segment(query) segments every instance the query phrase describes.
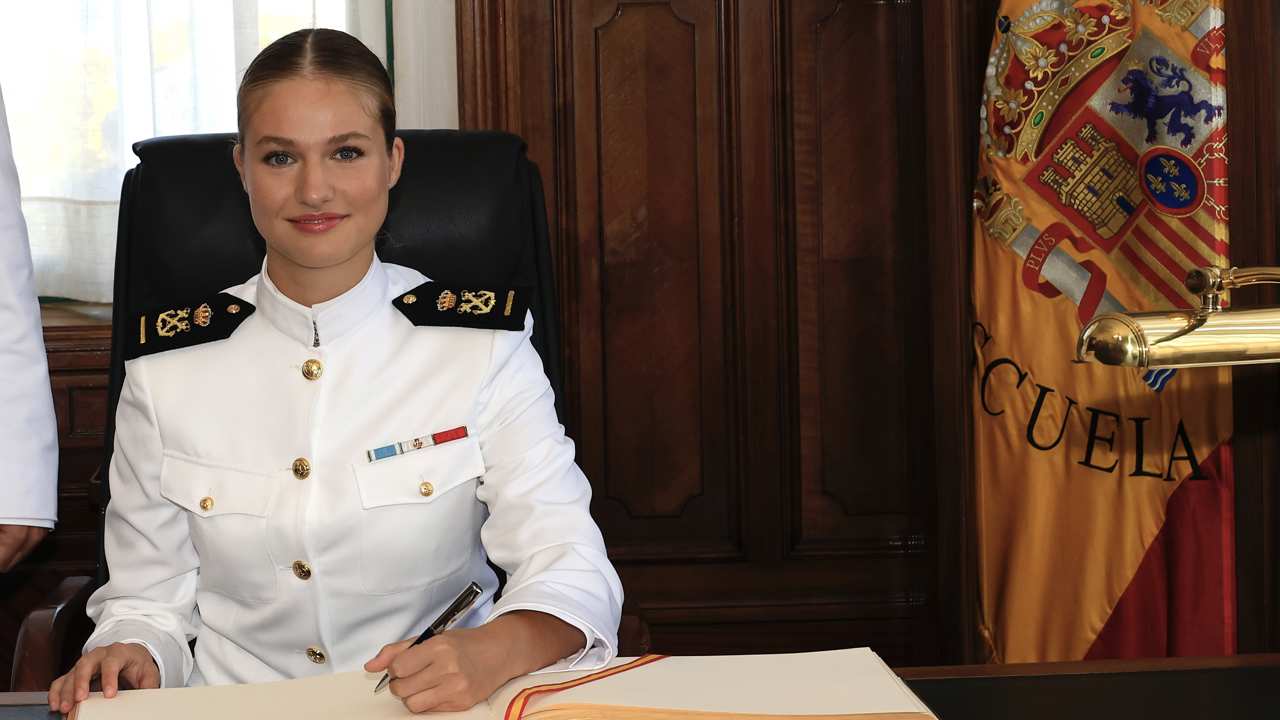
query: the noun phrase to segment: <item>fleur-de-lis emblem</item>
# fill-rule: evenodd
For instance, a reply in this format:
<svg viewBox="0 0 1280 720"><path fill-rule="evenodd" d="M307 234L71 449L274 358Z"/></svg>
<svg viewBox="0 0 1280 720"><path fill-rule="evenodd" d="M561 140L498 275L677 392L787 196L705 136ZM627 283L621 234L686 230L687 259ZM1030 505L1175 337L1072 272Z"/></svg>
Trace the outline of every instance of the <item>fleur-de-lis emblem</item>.
<svg viewBox="0 0 1280 720"><path fill-rule="evenodd" d="M1183 201L1189 200L1191 195L1187 185L1182 183L1172 182L1170 184L1173 190L1173 193L1176 198Z"/></svg>
<svg viewBox="0 0 1280 720"><path fill-rule="evenodd" d="M1148 173L1146 178L1152 190L1157 193L1163 193L1166 189L1164 182L1159 176Z"/></svg>
<svg viewBox="0 0 1280 720"><path fill-rule="evenodd" d="M190 324L186 321L190 315L190 308L182 309L169 310L157 316L156 325L156 330L159 335L165 337L171 337L180 332L190 331Z"/></svg>
<svg viewBox="0 0 1280 720"><path fill-rule="evenodd" d="M442 312L452 309L456 304L457 299L454 293L448 290L444 290L439 296L437 300L437 309Z"/></svg>
<svg viewBox="0 0 1280 720"><path fill-rule="evenodd" d="M1173 160L1162 156L1159 160L1162 166L1163 172L1170 177L1176 177L1179 175L1180 171L1179 165Z"/></svg>
<svg viewBox="0 0 1280 720"><path fill-rule="evenodd" d="M458 310L459 313L484 314L491 312L496 302L496 294L492 291L479 291L475 292L467 291L462 291L462 303Z"/></svg>
<svg viewBox="0 0 1280 720"><path fill-rule="evenodd" d="M205 303L196 308L193 319L196 324L201 327L206 327L210 324L213 311L209 305Z"/></svg>

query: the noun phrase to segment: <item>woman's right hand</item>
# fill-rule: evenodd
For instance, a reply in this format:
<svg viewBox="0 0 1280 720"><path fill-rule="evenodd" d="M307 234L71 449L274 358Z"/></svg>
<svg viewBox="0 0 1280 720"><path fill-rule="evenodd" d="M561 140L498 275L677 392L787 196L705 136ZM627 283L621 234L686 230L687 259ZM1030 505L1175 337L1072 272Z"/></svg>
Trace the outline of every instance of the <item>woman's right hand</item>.
<svg viewBox="0 0 1280 720"><path fill-rule="evenodd" d="M132 689L158 688L160 684L160 674L156 663L145 646L135 643L115 643L94 649L82 656L68 673L54 680L49 691L48 701L51 712L69 713L74 706L88 697L92 680L99 675L103 695L108 698L114 697L119 688Z"/></svg>

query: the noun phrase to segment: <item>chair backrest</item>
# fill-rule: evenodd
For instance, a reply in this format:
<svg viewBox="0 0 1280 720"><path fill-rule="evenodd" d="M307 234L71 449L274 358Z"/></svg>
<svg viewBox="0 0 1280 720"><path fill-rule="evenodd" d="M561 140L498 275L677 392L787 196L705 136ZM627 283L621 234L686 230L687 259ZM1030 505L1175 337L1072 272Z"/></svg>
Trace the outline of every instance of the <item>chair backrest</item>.
<svg viewBox="0 0 1280 720"><path fill-rule="evenodd" d="M388 216L379 235L378 254L385 261L412 267L435 280L453 284L533 286L534 343L555 391L557 412L561 410L561 369L558 362L559 337L554 283L541 182L536 166L526 158L523 140L507 133L439 130L399 131L406 148L401 178L391 192ZM211 294L244 281L260 270L265 244L252 222L248 201L232 162L233 134L209 134L158 138L137 143L132 147L141 162L126 174L122 188L115 267L112 333L117 340L125 337L138 313L180 298ZM114 437L114 414L124 376L123 341L112 342L105 458L109 460Z"/></svg>

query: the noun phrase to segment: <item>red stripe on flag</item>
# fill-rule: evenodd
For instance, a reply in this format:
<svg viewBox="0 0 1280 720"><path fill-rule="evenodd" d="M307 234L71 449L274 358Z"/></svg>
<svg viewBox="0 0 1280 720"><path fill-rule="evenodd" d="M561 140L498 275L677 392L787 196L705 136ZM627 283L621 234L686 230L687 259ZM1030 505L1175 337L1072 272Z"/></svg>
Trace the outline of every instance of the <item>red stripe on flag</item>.
<svg viewBox="0 0 1280 720"><path fill-rule="evenodd" d="M1175 260L1154 240L1145 232L1140 222L1133 226L1132 231L1134 237L1144 249L1175 278L1180 279L1185 277L1188 269L1181 265Z"/></svg>
<svg viewBox="0 0 1280 720"><path fill-rule="evenodd" d="M1213 264L1206 259L1184 238L1164 221L1157 213L1149 211L1144 218L1157 232L1172 244L1196 267L1205 267ZM1184 274L1191 268L1181 270Z"/></svg>
<svg viewBox="0 0 1280 720"><path fill-rule="evenodd" d="M1229 245L1224 239L1216 236L1209 230L1196 221L1197 214L1179 219L1180 222L1193 231L1196 236L1217 254L1223 258L1229 257Z"/></svg>
<svg viewBox="0 0 1280 720"><path fill-rule="evenodd" d="M1236 653L1236 597L1234 547L1234 472L1230 444L1222 443L1199 465L1204 480L1184 479L1167 501L1165 522L1146 551L1139 566L1084 659L1228 655Z"/></svg>
<svg viewBox="0 0 1280 720"><path fill-rule="evenodd" d="M1122 242L1119 246L1120 251L1147 281L1159 292L1172 302L1176 308L1190 309L1190 304L1167 284L1160 277L1127 243Z"/></svg>

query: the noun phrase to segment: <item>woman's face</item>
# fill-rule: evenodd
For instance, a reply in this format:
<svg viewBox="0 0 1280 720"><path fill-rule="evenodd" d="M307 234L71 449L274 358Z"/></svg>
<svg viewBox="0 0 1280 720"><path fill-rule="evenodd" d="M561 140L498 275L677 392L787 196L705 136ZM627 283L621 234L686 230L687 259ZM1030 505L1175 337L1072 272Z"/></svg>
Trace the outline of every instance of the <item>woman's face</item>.
<svg viewBox="0 0 1280 720"><path fill-rule="evenodd" d="M358 282L372 258L375 235L386 217L389 189L398 181L404 146L398 137L388 154L381 127L370 111L370 100L355 86L334 79L298 77L273 83L254 93L234 160L249 198L254 223L266 241L269 267L295 277L307 277L307 270L349 271Z"/></svg>

